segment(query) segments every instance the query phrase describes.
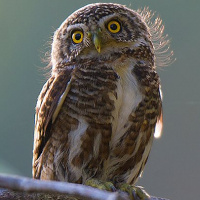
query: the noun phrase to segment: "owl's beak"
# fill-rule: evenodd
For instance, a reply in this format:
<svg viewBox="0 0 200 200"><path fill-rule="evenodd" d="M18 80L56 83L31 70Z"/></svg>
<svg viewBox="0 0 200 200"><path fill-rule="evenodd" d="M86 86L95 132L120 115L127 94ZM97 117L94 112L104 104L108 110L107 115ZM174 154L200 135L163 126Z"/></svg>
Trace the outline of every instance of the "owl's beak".
<svg viewBox="0 0 200 200"><path fill-rule="evenodd" d="M99 34L94 33L93 36L93 42L97 51L100 53L101 49L101 40Z"/></svg>
<svg viewBox="0 0 200 200"><path fill-rule="evenodd" d="M95 47L99 54L101 51L101 38L102 32L100 28L95 29L97 30L90 31L89 30L88 35L92 40Z"/></svg>

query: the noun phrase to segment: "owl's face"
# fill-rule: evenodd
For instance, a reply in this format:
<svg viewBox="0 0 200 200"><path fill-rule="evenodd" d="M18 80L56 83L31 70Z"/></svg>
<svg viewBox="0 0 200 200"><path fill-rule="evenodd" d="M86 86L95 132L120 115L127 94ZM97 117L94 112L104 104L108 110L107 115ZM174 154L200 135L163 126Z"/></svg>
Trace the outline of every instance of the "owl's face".
<svg viewBox="0 0 200 200"><path fill-rule="evenodd" d="M147 27L139 15L134 11L129 9L124 6L117 4L108 4L103 3L99 4L91 4L84 7L78 10L72 14L62 23L60 27L55 33L52 48L52 61L53 67L60 63L67 62L74 60L91 59L109 59L110 56L120 52L122 53L129 49L134 50L132 49L136 48L141 45L151 46L150 35Z"/></svg>

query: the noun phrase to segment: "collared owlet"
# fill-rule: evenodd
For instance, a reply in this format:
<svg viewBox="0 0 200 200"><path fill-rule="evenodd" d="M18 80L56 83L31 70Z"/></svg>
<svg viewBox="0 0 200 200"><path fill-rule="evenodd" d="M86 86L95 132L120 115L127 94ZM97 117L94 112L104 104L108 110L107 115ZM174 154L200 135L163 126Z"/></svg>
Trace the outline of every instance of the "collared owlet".
<svg viewBox="0 0 200 200"><path fill-rule="evenodd" d="M167 51L169 45L163 33L163 27L161 19L157 18L151 23L152 13L147 9L134 11L122 5L110 3L97 3L88 5L76 11L67 18L55 32L53 39L51 55L51 75L43 87L38 99L36 108L33 157L33 177L37 179L56 180L84 184L88 179L93 178L103 181L110 181L115 185L122 183L134 184L143 170L148 158L155 132L161 127L162 117L162 105L160 83L155 64L160 56L162 65L170 59L170 52L166 55L162 53Z"/></svg>

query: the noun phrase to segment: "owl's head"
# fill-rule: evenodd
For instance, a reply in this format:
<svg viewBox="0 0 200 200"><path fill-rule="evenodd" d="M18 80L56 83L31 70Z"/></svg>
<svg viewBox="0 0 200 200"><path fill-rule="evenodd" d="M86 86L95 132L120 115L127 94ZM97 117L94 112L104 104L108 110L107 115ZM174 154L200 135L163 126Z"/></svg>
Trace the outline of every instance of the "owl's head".
<svg viewBox="0 0 200 200"><path fill-rule="evenodd" d="M135 55L138 59L145 55L147 60L149 59L149 62L154 62L154 48L152 43L151 32L146 19L150 19L149 12L143 15L143 16L132 10L120 4L106 3L97 3L88 5L76 11L67 18L61 25L55 33L52 46L51 61L54 67L62 62L67 63L74 60L79 61L86 59L107 60L114 56L115 57L124 54L131 56ZM158 24L157 29L159 28L160 24Z"/></svg>

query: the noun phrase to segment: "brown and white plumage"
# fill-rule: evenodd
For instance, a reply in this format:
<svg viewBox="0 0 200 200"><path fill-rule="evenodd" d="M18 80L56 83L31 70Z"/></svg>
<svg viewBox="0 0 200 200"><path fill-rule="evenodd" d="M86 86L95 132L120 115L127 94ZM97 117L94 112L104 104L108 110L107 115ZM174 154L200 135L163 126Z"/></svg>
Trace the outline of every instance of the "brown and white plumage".
<svg viewBox="0 0 200 200"><path fill-rule="evenodd" d="M36 109L33 158L33 178L56 180L80 183L84 183L88 178L94 178L115 183L121 183L126 182L132 184L136 182L146 163L151 147L156 125L162 118L162 103L160 91L160 82L159 77L155 70L155 48L151 34L162 29L159 19L153 24L150 23L150 14L149 10L140 11L141 15L127 7L117 4L91 4L80 9L68 17L54 34L51 57L52 69L51 76L44 86L38 98ZM108 25L110 21L117 21L120 25L120 30L116 33L109 32ZM77 30L83 32L83 40L79 43L72 43L73 32ZM167 45L167 41L163 46L164 38L161 33L156 35L161 41L155 44L157 49L162 48Z"/></svg>

